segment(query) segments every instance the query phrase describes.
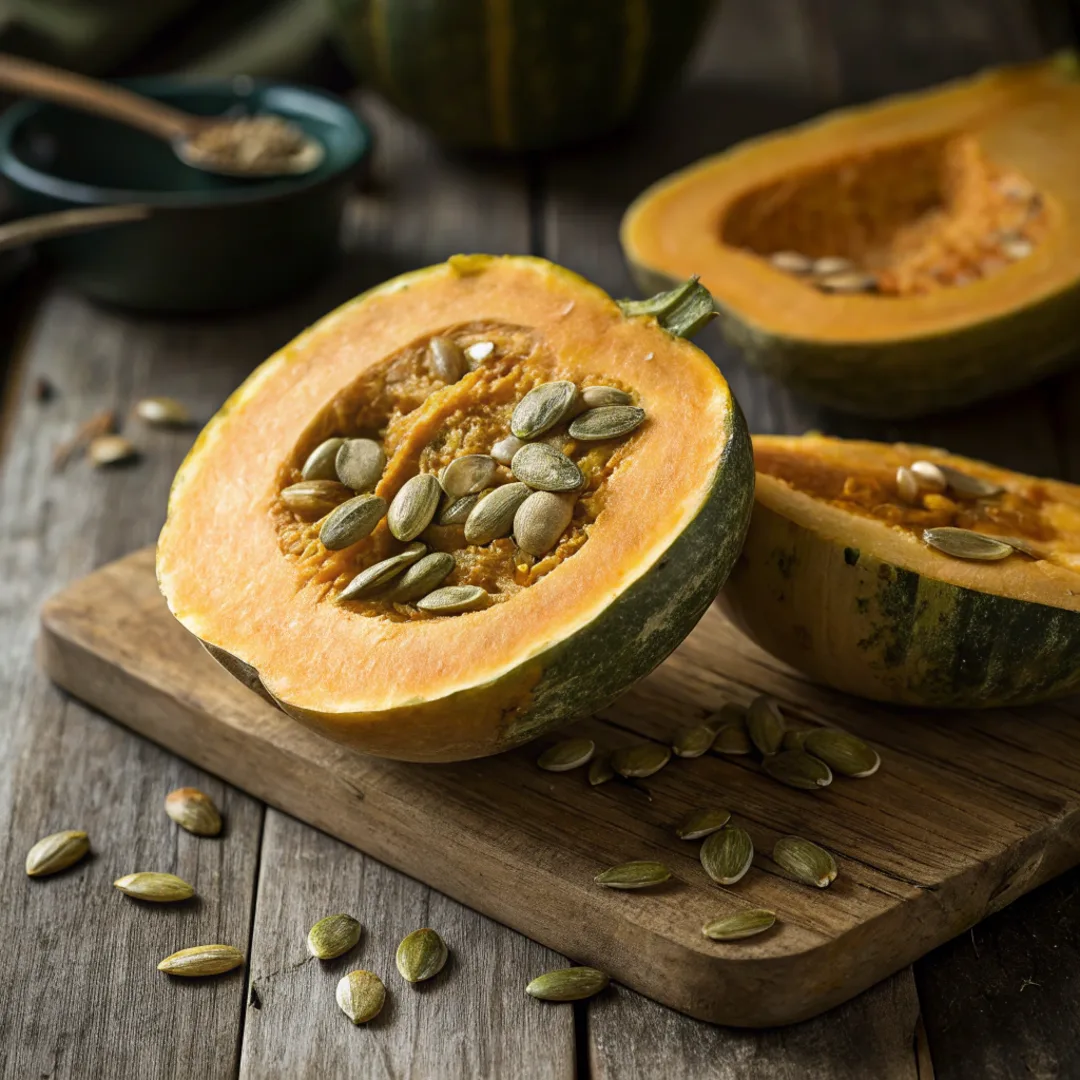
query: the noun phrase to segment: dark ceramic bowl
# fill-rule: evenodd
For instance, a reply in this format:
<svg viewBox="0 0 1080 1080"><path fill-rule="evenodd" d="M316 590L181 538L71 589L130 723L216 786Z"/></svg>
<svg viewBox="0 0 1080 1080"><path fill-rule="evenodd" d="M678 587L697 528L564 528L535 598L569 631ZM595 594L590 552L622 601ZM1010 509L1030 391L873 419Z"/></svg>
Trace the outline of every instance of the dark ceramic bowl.
<svg viewBox="0 0 1080 1080"><path fill-rule="evenodd" d="M337 257L343 204L371 148L371 133L342 100L319 90L243 79L221 82L191 81L169 76L126 80L128 87L197 115L274 113L291 120L325 146L323 164L306 176L247 181L212 175L181 163L168 144L111 121L48 104L22 102L0 117L0 174L8 181L18 213L27 215L71 208L137 203L152 207L149 219L42 242L40 249L77 289L96 299L125 307L163 311L214 311L258 305L283 297L327 269Z"/></svg>

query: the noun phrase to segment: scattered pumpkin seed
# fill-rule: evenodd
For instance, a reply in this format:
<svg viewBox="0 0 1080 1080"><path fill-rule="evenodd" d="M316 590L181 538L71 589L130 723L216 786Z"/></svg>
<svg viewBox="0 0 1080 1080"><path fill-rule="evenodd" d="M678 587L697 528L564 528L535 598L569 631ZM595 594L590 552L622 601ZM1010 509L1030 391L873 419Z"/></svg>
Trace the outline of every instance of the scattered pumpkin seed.
<svg viewBox="0 0 1080 1080"><path fill-rule="evenodd" d="M532 439L544 433L569 416L574 410L579 400L579 393L575 383L565 380L560 380L537 385L518 402L511 417L511 433L521 439Z"/></svg>
<svg viewBox="0 0 1080 1080"><path fill-rule="evenodd" d="M1046 558L1046 553L1028 541L1022 538L1006 536L995 536L995 539L1007 544L1019 552L1035 560L1041 560Z"/></svg>
<svg viewBox="0 0 1080 1080"><path fill-rule="evenodd" d="M835 880L838 872L835 860L830 853L818 845L797 836L787 836L777 840L774 846L772 855L773 861L798 881L820 888L825 888Z"/></svg>
<svg viewBox="0 0 1080 1080"><path fill-rule="evenodd" d="M447 552L434 552L425 556L408 568L401 577L397 579L386 598L389 602L405 604L411 603L431 593L455 568L455 557Z"/></svg>
<svg viewBox="0 0 1080 1080"><path fill-rule="evenodd" d="M762 765L764 771L772 778L790 787L802 790L816 790L831 784L833 777L829 766L819 759L801 750L784 750L776 754L765 756Z"/></svg>
<svg viewBox="0 0 1080 1080"><path fill-rule="evenodd" d="M470 513L465 523L464 533L467 544L482 545L509 535L512 531L514 518L518 508L531 493L530 488L525 483L511 483L496 488L478 502Z"/></svg>
<svg viewBox="0 0 1080 1080"><path fill-rule="evenodd" d="M588 774L588 781L591 786L598 786L609 781L614 778L615 773L611 765L610 755L606 754L595 758L590 763Z"/></svg>
<svg viewBox="0 0 1080 1080"><path fill-rule="evenodd" d="M406 542L413 540L430 524L437 510L443 492L435 475L421 473L411 478L402 486L393 499L387 512L387 522L390 532L396 539Z"/></svg>
<svg viewBox="0 0 1080 1080"><path fill-rule="evenodd" d="M901 466L896 470L896 482L899 495L905 502L914 503L920 498L920 485L915 473L908 468Z"/></svg>
<svg viewBox="0 0 1080 1080"><path fill-rule="evenodd" d="M167 427L184 427L193 423L193 417L187 407L178 400L168 397L151 397L140 400L135 407L135 412L139 419L152 426Z"/></svg>
<svg viewBox="0 0 1080 1080"><path fill-rule="evenodd" d="M416 983L432 978L442 970L448 958L448 949L438 933L430 928L421 928L406 936L399 945L396 954L396 965L400 974L410 983Z"/></svg>
<svg viewBox="0 0 1080 1080"><path fill-rule="evenodd" d="M426 555L427 548L423 543L417 542L409 545L400 553L376 563L362 571L344 588L338 597L338 601L350 601L368 598L378 591L381 587Z"/></svg>
<svg viewBox="0 0 1080 1080"><path fill-rule="evenodd" d="M337 453L346 440L341 437L332 437L323 441L314 448L305 460L301 470L302 479L306 481L315 480L338 480L335 464Z"/></svg>
<svg viewBox="0 0 1080 1080"><path fill-rule="evenodd" d="M784 729L784 719L777 702L767 695L762 694L752 700L747 711L747 731L751 741L761 754L766 756L777 753L781 747Z"/></svg>
<svg viewBox="0 0 1080 1080"><path fill-rule="evenodd" d="M645 410L634 406L625 405L619 406L614 405L591 409L574 419L569 426L569 433L572 438L582 441L597 441L621 437L635 430L645 419Z"/></svg>
<svg viewBox="0 0 1080 1080"><path fill-rule="evenodd" d="M657 861L644 860L629 862L612 867L597 875L594 879L595 883L605 887L620 890L630 890L650 887L664 883L671 878L671 870L665 865Z"/></svg>
<svg viewBox="0 0 1080 1080"><path fill-rule="evenodd" d="M515 514L513 524L513 535L518 547L528 554L537 557L544 555L555 546L571 522L576 498L573 494L560 494L542 490L531 493L519 506Z"/></svg>
<svg viewBox="0 0 1080 1080"><path fill-rule="evenodd" d="M686 815L675 828L676 835L683 840L694 840L703 838L725 827L730 821L731 815L729 811L721 808L695 809Z"/></svg>
<svg viewBox="0 0 1080 1080"><path fill-rule="evenodd" d="M454 459L442 471L439 477L443 490L454 499L479 492L490 484L495 475L497 463L493 457L483 454L468 454Z"/></svg>
<svg viewBox="0 0 1080 1080"><path fill-rule="evenodd" d="M915 476L920 488L937 493L944 493L948 486L946 477L942 469L935 463L923 460L919 460L911 463L910 470Z"/></svg>
<svg viewBox="0 0 1080 1080"><path fill-rule="evenodd" d="M818 276L824 276L844 273L856 270L854 263L850 259L835 256L831 257L826 256L815 259L812 265L812 272Z"/></svg>
<svg viewBox="0 0 1080 1080"><path fill-rule="evenodd" d="M383 1008L386 996L385 986L376 974L366 970L354 970L345 975L337 984L335 995L338 1006L355 1025L363 1024L375 1018Z"/></svg>
<svg viewBox="0 0 1080 1080"><path fill-rule="evenodd" d="M1016 550L1013 546L994 537L961 528L949 527L924 529L922 536L926 544L952 557L980 561L996 561L1006 558Z"/></svg>
<svg viewBox="0 0 1080 1080"><path fill-rule="evenodd" d="M740 828L729 825L708 835L705 839L700 852L700 861L705 871L711 879L719 884L728 885L738 882L748 871L753 861L754 849L752 841L748 833Z"/></svg>
<svg viewBox="0 0 1080 1080"><path fill-rule="evenodd" d="M705 754L711 747L716 734L716 729L709 724L704 723L682 728L677 732L672 744L672 751L676 756L684 758L696 758Z"/></svg>
<svg viewBox="0 0 1080 1080"><path fill-rule="evenodd" d="M386 466L386 456L381 446L373 440L364 438L346 439L339 448L335 458L335 469L337 478L356 493L365 493L373 491L378 485Z"/></svg>
<svg viewBox="0 0 1080 1080"><path fill-rule="evenodd" d="M492 596L480 586L467 585L465 586L450 586L438 589L428 594L417 602L416 606L421 610L435 614L451 615L483 610L492 604Z"/></svg>
<svg viewBox="0 0 1080 1080"><path fill-rule="evenodd" d="M431 367L436 376L448 385L459 381L468 370L468 366L464 351L453 339L443 336L436 336L430 340L428 349Z"/></svg>
<svg viewBox="0 0 1080 1080"><path fill-rule="evenodd" d="M610 982L609 976L598 970L590 967L574 967L545 973L531 981L526 988L526 993L535 998L548 1001L565 1002L579 1001L592 997L606 989Z"/></svg>
<svg viewBox="0 0 1080 1080"><path fill-rule="evenodd" d="M582 738L571 738L557 743L543 752L537 760L537 765L546 771L561 772L573 770L589 762L595 753L595 744L593 740Z"/></svg>
<svg viewBox="0 0 1080 1080"><path fill-rule="evenodd" d="M464 525L472 510L480 500L481 496L477 493L456 499L447 499L436 517L436 525L443 526Z"/></svg>
<svg viewBox="0 0 1080 1080"><path fill-rule="evenodd" d="M789 729L784 732L781 746L783 751L788 751L803 750L805 741L809 733L809 730L801 730Z"/></svg>
<svg viewBox="0 0 1080 1080"><path fill-rule="evenodd" d="M818 277L816 281L817 288L825 292L839 294L855 294L875 291L877 287L877 279L872 275L857 271L834 273Z"/></svg>
<svg viewBox="0 0 1080 1080"><path fill-rule="evenodd" d="M613 752L611 762L614 771L625 778L642 778L654 775L667 765L671 757L671 751L669 747L656 743L642 743L620 748Z"/></svg>
<svg viewBox="0 0 1080 1080"><path fill-rule="evenodd" d="M721 708L707 717L705 723L718 729L727 724L738 724L745 728L747 711L746 707L732 702L726 702Z"/></svg>
<svg viewBox="0 0 1080 1080"><path fill-rule="evenodd" d="M751 754L754 748L747 730L744 725L737 723L727 723L718 730L711 749L715 753L731 756L741 756Z"/></svg>
<svg viewBox="0 0 1080 1080"><path fill-rule="evenodd" d="M586 410L608 406L632 405L632 398L630 394L618 388L600 385L583 388L580 393L581 403Z"/></svg>
<svg viewBox="0 0 1080 1080"><path fill-rule="evenodd" d="M188 899L194 895L194 887L179 877L170 873L146 872L138 872L122 876L113 882L114 886L126 895L150 902L176 902Z"/></svg>
<svg viewBox="0 0 1080 1080"><path fill-rule="evenodd" d="M491 455L496 461L505 466L510 466L514 455L525 444L523 440L511 434L495 443L491 450Z"/></svg>
<svg viewBox="0 0 1080 1080"><path fill-rule="evenodd" d="M157 966L158 970L174 976L191 977L200 977L221 974L234 969L244 963L244 956L239 950L232 946L217 944L197 946L180 950L163 959Z"/></svg>
<svg viewBox="0 0 1080 1080"><path fill-rule="evenodd" d="M115 434L105 434L94 437L90 442L87 451L88 456L95 467L106 467L133 461L138 455L138 451L132 442L123 436Z"/></svg>
<svg viewBox="0 0 1080 1080"><path fill-rule="evenodd" d="M359 921L347 914L341 913L327 916L316 922L309 931L307 938L308 949L311 955L321 960L329 960L342 956L356 946L362 934L362 927Z"/></svg>
<svg viewBox="0 0 1080 1080"><path fill-rule="evenodd" d="M765 932L776 923L776 914L768 909L746 909L711 921L703 926L702 932L705 937L719 941L730 941L743 939Z"/></svg>
<svg viewBox="0 0 1080 1080"><path fill-rule="evenodd" d="M203 792L193 787L184 787L170 792L165 799L165 811L170 818L188 832L198 836L211 837L219 835L222 829L222 818L213 800Z"/></svg>
<svg viewBox="0 0 1080 1080"><path fill-rule="evenodd" d="M370 535L387 510L385 499L373 494L360 494L348 500L334 509L323 521L319 534L320 541L326 549L334 551L349 547Z"/></svg>
<svg viewBox="0 0 1080 1080"><path fill-rule="evenodd" d="M967 474L961 471L945 465L937 465L938 470L944 477L949 490L962 497L978 498L991 497L1002 493L1004 489L1001 485Z"/></svg>
<svg viewBox="0 0 1080 1080"><path fill-rule="evenodd" d="M45 837L34 844L26 855L25 869L27 876L40 877L50 875L66 869L82 859L89 851L89 841L87 832L79 830L65 830Z"/></svg>
<svg viewBox="0 0 1080 1080"><path fill-rule="evenodd" d="M306 480L288 486L280 492L280 498L286 507L296 513L317 518L327 514L344 501L352 497L354 492L340 482L329 480Z"/></svg>
<svg viewBox="0 0 1080 1080"><path fill-rule="evenodd" d="M578 491L585 482L582 472L572 460L558 450L544 443L528 443L514 455L511 465L511 470L516 480L523 482L535 489L556 492Z"/></svg>
<svg viewBox="0 0 1080 1080"><path fill-rule="evenodd" d="M495 347L494 343L490 341L481 341L473 344L467 347L464 351L469 363L470 369L475 370L475 367L487 359L494 353Z"/></svg>
<svg viewBox="0 0 1080 1080"><path fill-rule="evenodd" d="M880 766L881 759L877 751L860 739L846 732L823 728L807 733L804 744L805 751L822 761L834 771L848 777L864 778L874 774Z"/></svg>

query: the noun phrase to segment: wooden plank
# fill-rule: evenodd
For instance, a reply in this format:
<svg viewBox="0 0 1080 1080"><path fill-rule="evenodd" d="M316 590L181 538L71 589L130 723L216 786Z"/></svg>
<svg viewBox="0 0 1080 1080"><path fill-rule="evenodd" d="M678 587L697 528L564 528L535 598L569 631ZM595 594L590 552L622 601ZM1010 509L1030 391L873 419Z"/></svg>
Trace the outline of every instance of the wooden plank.
<svg viewBox="0 0 1080 1080"><path fill-rule="evenodd" d="M250 967L258 1005L247 1008L241 1076L253 1080L317 1076L382 1077L386 1076L571 1078L574 1074L574 1037L572 1008L546 1006L527 997L522 990L531 974L565 965L560 956L281 813L269 810ZM393 954L402 936L425 925L437 929L452 953L444 972L428 983L409 986L396 971ZM336 1006L333 991L341 975L357 967L375 971L388 987L388 1001L378 1020L356 1030ZM365 926L359 947L334 962L318 962L306 953L306 931L318 917L340 911L352 913Z"/></svg>

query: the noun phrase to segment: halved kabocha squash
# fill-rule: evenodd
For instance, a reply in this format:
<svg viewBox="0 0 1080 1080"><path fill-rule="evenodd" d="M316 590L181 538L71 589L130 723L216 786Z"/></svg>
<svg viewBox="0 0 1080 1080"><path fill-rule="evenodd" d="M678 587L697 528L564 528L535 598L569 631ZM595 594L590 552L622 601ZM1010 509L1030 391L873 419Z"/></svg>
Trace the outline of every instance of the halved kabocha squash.
<svg viewBox="0 0 1080 1080"><path fill-rule="evenodd" d="M622 223L622 245L642 290L650 291L698 273L719 305L724 332L754 364L804 394L841 409L872 416L914 415L966 403L1033 381L1061 365L1080 348L1080 86L1077 58L1069 53L1046 62L1001 69L939 88L833 113L788 131L750 141L662 180L633 202Z"/></svg>
<svg viewBox="0 0 1080 1080"><path fill-rule="evenodd" d="M746 544L724 592L724 603L737 622L767 651L817 680L863 697L901 704L969 708L1020 704L1057 697L1080 690L1080 486L1035 478L927 447L806 437L755 437L756 503Z"/></svg>
<svg viewBox="0 0 1080 1080"><path fill-rule="evenodd" d="M659 663L688 633L715 597L740 549L752 506L753 471L746 425L726 383L708 357L684 339L713 314L708 292L692 282L657 301L616 303L597 287L544 259L463 255L388 282L330 314L259 367L208 425L176 477L158 551L158 580L174 614L226 668L294 717L355 748L382 756L421 761L456 760L496 753L598 709Z"/></svg>

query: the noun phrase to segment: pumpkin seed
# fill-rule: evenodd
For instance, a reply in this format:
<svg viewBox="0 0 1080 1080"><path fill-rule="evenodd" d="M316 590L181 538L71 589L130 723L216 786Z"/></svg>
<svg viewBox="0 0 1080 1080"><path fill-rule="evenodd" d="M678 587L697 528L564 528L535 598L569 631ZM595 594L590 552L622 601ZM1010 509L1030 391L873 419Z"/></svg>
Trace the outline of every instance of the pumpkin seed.
<svg viewBox="0 0 1080 1080"><path fill-rule="evenodd" d="M525 483L511 483L497 488L478 502L470 513L465 523L464 533L467 544L482 545L509 535L512 530L515 513L520 505L532 493Z"/></svg>
<svg viewBox="0 0 1080 1080"><path fill-rule="evenodd" d="M718 710L707 717L705 723L718 729L728 724L736 724L745 728L747 708L732 702L727 702Z"/></svg>
<svg viewBox="0 0 1080 1080"><path fill-rule="evenodd" d="M920 498L920 485L915 473L906 467L900 466L896 472L896 482L899 495L905 502L914 503Z"/></svg>
<svg viewBox="0 0 1080 1080"><path fill-rule="evenodd" d="M636 745L620 748L613 753L611 763L615 772L625 778L641 778L651 776L658 772L670 761L671 751L669 747L656 743L641 743Z"/></svg>
<svg viewBox="0 0 1080 1080"><path fill-rule="evenodd" d="M747 909L706 923L702 930L704 937L719 941L729 941L742 939L759 934L771 928L777 922L775 913L766 909Z"/></svg>
<svg viewBox="0 0 1080 1080"><path fill-rule="evenodd" d="M331 437L322 442L308 455L301 469L302 480L338 480L335 462L338 451L346 440L341 437Z"/></svg>
<svg viewBox="0 0 1080 1080"><path fill-rule="evenodd" d="M384 585L423 557L428 549L423 543L417 542L409 545L400 553L376 563L362 571L344 588L338 597L338 601L351 601L370 597Z"/></svg>
<svg viewBox="0 0 1080 1080"><path fill-rule="evenodd" d="M831 784L833 777L829 766L819 759L801 750L785 750L776 754L765 757L762 764L765 772L772 778L790 787L802 790L816 790Z"/></svg>
<svg viewBox="0 0 1080 1080"><path fill-rule="evenodd" d="M514 516L513 531L515 542L527 554L538 557L545 554L554 547L572 520L576 497L572 495L562 495L547 491L536 491L529 495L518 508Z"/></svg>
<svg viewBox="0 0 1080 1080"><path fill-rule="evenodd" d="M212 799L200 790L192 787L186 787L170 792L165 799L165 811L170 818L188 832L199 836L210 837L219 835L222 829L221 815Z"/></svg>
<svg viewBox="0 0 1080 1080"><path fill-rule="evenodd" d="M585 480L578 466L569 458L558 450L544 443L529 443L516 453L511 464L511 470L515 478L535 489L556 492L578 491L584 484Z"/></svg>
<svg viewBox="0 0 1080 1080"><path fill-rule="evenodd" d="M421 928L406 936L399 945L396 954L396 965L402 977L412 984L432 978L442 970L448 958L448 949L438 933L429 928Z"/></svg>
<svg viewBox="0 0 1080 1080"><path fill-rule="evenodd" d="M769 256L768 261L777 269L783 272L798 275L809 274L814 268L814 260L807 256L795 251L784 250L776 252Z"/></svg>
<svg viewBox="0 0 1080 1080"><path fill-rule="evenodd" d="M509 466L515 453L525 445L524 441L511 434L494 444L491 450L491 455L496 461L505 466Z"/></svg>
<svg viewBox="0 0 1080 1080"><path fill-rule="evenodd" d="M537 760L537 765L546 771L559 772L569 771L587 763L592 759L595 751L595 744L592 740L584 738L572 738L557 743L543 752Z"/></svg>
<svg viewBox="0 0 1080 1080"><path fill-rule="evenodd" d="M386 598L390 602L404 604L411 603L431 593L451 573L455 566L455 559L452 554L445 552L434 552L425 556L408 568L402 576L397 580Z"/></svg>
<svg viewBox="0 0 1080 1080"><path fill-rule="evenodd" d="M588 775L588 781L591 786L598 786L609 781L614 778L615 773L611 765L610 754L599 757L594 757L590 764Z"/></svg>
<svg viewBox="0 0 1080 1080"><path fill-rule="evenodd" d="M875 291L877 287L877 279L872 275L856 271L825 275L818 278L815 283L819 289L825 292L837 294L855 294Z"/></svg>
<svg viewBox="0 0 1080 1080"><path fill-rule="evenodd" d="M438 589L428 594L417 602L416 606L421 610L435 614L451 615L482 610L490 606L493 598L487 591L478 586L467 585L465 586L450 586Z"/></svg>
<svg viewBox="0 0 1080 1080"><path fill-rule="evenodd" d="M926 544L952 557L980 561L996 561L1006 558L1016 550L1010 545L996 538L965 529L952 527L938 527L924 530L922 537Z"/></svg>
<svg viewBox="0 0 1080 1080"><path fill-rule="evenodd" d="M806 730L798 730L790 729L785 730L781 745L783 751L788 751L803 750L806 739L810 731Z"/></svg>
<svg viewBox="0 0 1080 1080"><path fill-rule="evenodd" d="M328 513L345 500L352 497L354 492L340 482L329 480L306 480L285 487L279 494L284 505L295 513L315 517L321 517Z"/></svg>
<svg viewBox="0 0 1080 1080"><path fill-rule="evenodd" d="M707 836L700 851L700 861L705 871L711 879L719 884L728 885L738 882L748 871L753 861L754 851L752 840L745 830L730 825Z"/></svg>
<svg viewBox="0 0 1080 1080"><path fill-rule="evenodd" d="M397 493L391 503L387 515L387 524L392 535L397 539L405 542L413 540L430 524L437 510L442 491L436 476L422 473L410 478Z"/></svg>
<svg viewBox="0 0 1080 1080"><path fill-rule="evenodd" d="M620 406L632 404L632 398L630 394L613 386L587 386L580 391L581 403L586 410L608 406Z"/></svg>
<svg viewBox="0 0 1080 1080"><path fill-rule="evenodd" d="M464 352L454 339L443 336L436 336L430 340L428 348L431 367L436 377L449 384L458 382L469 369Z"/></svg>
<svg viewBox="0 0 1080 1080"><path fill-rule="evenodd" d="M582 441L597 441L621 437L635 430L645 420L645 411L639 407L628 406L607 406L589 410L573 420L569 427L569 433L572 438Z"/></svg>
<svg viewBox="0 0 1080 1080"><path fill-rule="evenodd" d="M799 837L789 836L778 839L774 846L772 854L773 861L798 881L824 889L836 878L838 871L836 863L832 855L822 847Z"/></svg>
<svg viewBox="0 0 1080 1080"><path fill-rule="evenodd" d="M1007 544L1017 551L1026 555L1035 560L1041 560L1046 558L1046 553L1026 540L1021 538L1005 536L995 536L995 539Z"/></svg>
<svg viewBox="0 0 1080 1080"><path fill-rule="evenodd" d="M94 437L90 442L87 451L88 456L95 467L106 467L132 461L138 456L138 451L132 442L123 436L115 434L105 434Z"/></svg>
<svg viewBox="0 0 1080 1080"><path fill-rule="evenodd" d="M467 347L464 351L469 363L470 370L474 370L478 365L489 358L493 353L495 349L494 343L490 341L481 341L473 344Z"/></svg>
<svg viewBox="0 0 1080 1080"><path fill-rule="evenodd" d="M655 861L641 860L618 865L602 872L594 878L594 882L605 887L620 890L628 890L651 887L665 882L671 878L671 870L662 863Z"/></svg>
<svg viewBox="0 0 1080 1080"><path fill-rule="evenodd" d="M1020 201L1026 201L1036 196L1035 188L1026 180L1018 176L1004 176L996 182L997 189L1008 198Z"/></svg>
<svg viewBox="0 0 1080 1080"><path fill-rule="evenodd" d="M221 974L234 969L244 963L244 956L239 950L232 946L216 944L187 948L174 953L162 960L157 966L158 970L174 976L197 977Z"/></svg>
<svg viewBox="0 0 1080 1080"><path fill-rule="evenodd" d="M609 984L610 980L608 976L595 968L587 967L576 967L547 972L531 981L526 988L526 993L537 999L560 1002L569 1002L587 999L603 991Z"/></svg>
<svg viewBox="0 0 1080 1080"><path fill-rule="evenodd" d="M769 695L760 695L751 701L747 711L747 730L751 741L761 754L766 756L777 753L781 747L784 729L784 720L778 704Z"/></svg>
<svg viewBox="0 0 1080 1080"><path fill-rule="evenodd" d="M346 440L338 450L335 460L335 466L337 478L356 493L365 493L373 491L379 483L386 466L386 456L381 446L372 439L358 438Z"/></svg>
<svg viewBox="0 0 1080 1080"><path fill-rule="evenodd" d="M919 459L911 464L910 471L914 474L919 485L922 489L931 491L935 493L942 493L949 487L944 471L935 463Z"/></svg>
<svg viewBox="0 0 1080 1080"><path fill-rule="evenodd" d="M113 882L114 886L126 895L151 902L174 902L186 900L195 894L191 885L179 877L169 873L139 872L122 876Z"/></svg>
<svg viewBox="0 0 1080 1080"><path fill-rule="evenodd" d="M710 725L704 723L683 728L677 732L672 744L672 749L675 755L684 758L696 758L705 754L711 747L716 734L716 729Z"/></svg>
<svg viewBox="0 0 1080 1080"><path fill-rule="evenodd" d="M540 384L528 392L517 404L511 418L511 432L520 439L531 439L544 433L569 416L578 403L579 391L573 382L563 380Z"/></svg>
<svg viewBox="0 0 1080 1080"><path fill-rule="evenodd" d="M739 756L751 754L754 748L745 725L730 722L719 729L710 749L715 753L731 756Z"/></svg>
<svg viewBox="0 0 1080 1080"><path fill-rule="evenodd" d="M184 427L193 423L193 417L187 407L177 400L169 397L150 397L140 400L135 407L135 414L148 425L163 427Z"/></svg>
<svg viewBox="0 0 1080 1080"><path fill-rule="evenodd" d="M386 996L385 986L376 974L366 970L354 970L345 975L337 984L335 996L338 1005L354 1025L365 1023L375 1018L383 1008Z"/></svg>
<svg viewBox="0 0 1080 1080"><path fill-rule="evenodd" d="M308 949L311 955L322 960L335 959L350 951L359 942L362 932L362 927L359 921L347 914L341 913L323 917L313 925L309 931L307 938Z"/></svg>
<svg viewBox="0 0 1080 1080"><path fill-rule="evenodd" d="M881 760L877 752L860 739L846 732L822 728L807 733L804 744L805 751L822 761L834 771L848 777L864 778L874 774L880 766Z"/></svg>
<svg viewBox="0 0 1080 1080"><path fill-rule="evenodd" d="M25 863L26 874L34 878L54 874L71 866L82 859L89 851L89 841L87 832L79 830L65 830L45 837L34 844L28 852Z"/></svg>
<svg viewBox="0 0 1080 1080"><path fill-rule="evenodd" d="M949 490L962 497L978 498L995 496L1002 493L1005 489L1000 485L975 477L945 465L937 465L938 469L945 479Z"/></svg>
<svg viewBox="0 0 1080 1080"><path fill-rule="evenodd" d="M843 257L821 257L814 260L812 266L812 272L818 276L834 275L849 272L855 270L855 265L851 260Z"/></svg>
<svg viewBox="0 0 1080 1080"><path fill-rule="evenodd" d="M710 808L691 811L680 821L675 830L677 836L684 840L693 840L700 839L720 830L729 823L731 816L730 812L721 808Z"/></svg>
<svg viewBox="0 0 1080 1080"><path fill-rule="evenodd" d="M1012 261L1023 259L1030 255L1033 251L1034 247L1030 241L1022 238L1018 238L1002 243L1000 249L1005 256Z"/></svg>
<svg viewBox="0 0 1080 1080"><path fill-rule="evenodd" d="M481 454L470 454L454 459L444 468L439 478L442 488L450 497L457 498L477 493L489 485L494 477L498 465L493 457Z"/></svg>
<svg viewBox="0 0 1080 1080"><path fill-rule="evenodd" d="M345 549L369 536L387 511L386 501L374 494L361 494L350 499L333 510L325 519L320 529L319 538L325 548L333 551Z"/></svg>
<svg viewBox="0 0 1080 1080"><path fill-rule="evenodd" d="M440 526L464 525L471 512L480 500L481 496L477 493L456 499L447 499L444 505L437 515L436 523Z"/></svg>

